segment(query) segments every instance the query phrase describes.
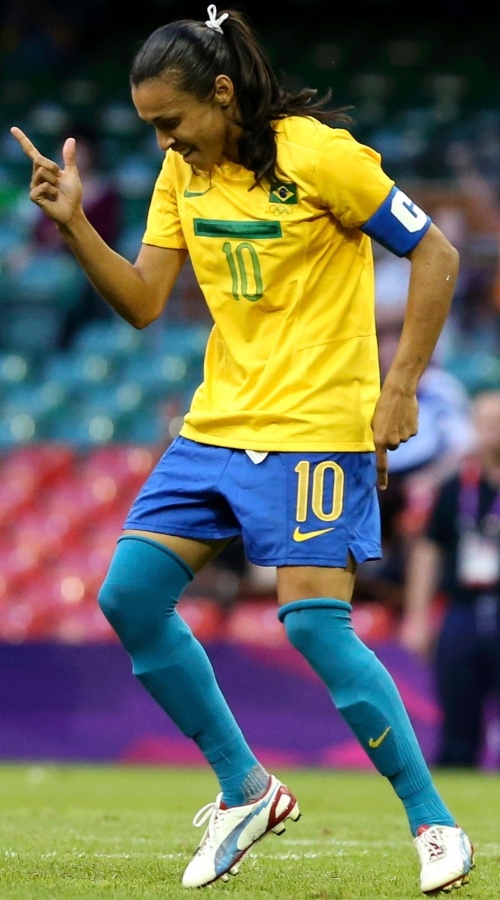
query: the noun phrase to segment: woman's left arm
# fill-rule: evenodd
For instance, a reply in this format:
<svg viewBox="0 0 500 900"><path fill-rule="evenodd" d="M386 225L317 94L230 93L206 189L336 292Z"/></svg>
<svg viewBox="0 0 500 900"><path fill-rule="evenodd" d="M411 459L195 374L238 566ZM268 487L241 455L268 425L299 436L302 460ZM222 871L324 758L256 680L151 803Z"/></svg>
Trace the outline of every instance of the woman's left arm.
<svg viewBox="0 0 500 900"><path fill-rule="evenodd" d="M418 406L416 394L419 381L428 364L449 313L459 270L459 254L441 231L432 223L422 238L409 255L411 267L407 304L399 343L391 365L385 377L372 422L377 459L379 485L383 490L387 485L387 449L394 449L417 433L418 427Z"/></svg>

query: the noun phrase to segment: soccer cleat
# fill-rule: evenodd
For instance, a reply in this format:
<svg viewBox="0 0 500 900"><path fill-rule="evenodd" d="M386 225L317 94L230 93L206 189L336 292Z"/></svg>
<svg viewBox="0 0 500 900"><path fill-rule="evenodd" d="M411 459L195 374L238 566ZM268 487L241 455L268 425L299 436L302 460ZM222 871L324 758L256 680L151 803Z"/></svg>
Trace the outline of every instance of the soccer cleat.
<svg viewBox="0 0 500 900"><path fill-rule="evenodd" d="M459 826L423 825L418 829L414 844L420 859L421 865L420 886L423 893L431 895L441 892L449 892L469 882L469 871L474 867L474 849L468 837Z"/></svg>
<svg viewBox="0 0 500 900"><path fill-rule="evenodd" d="M240 806L226 808L222 802L222 794L218 795L215 801L204 806L194 817L193 823L197 828L207 823L207 827L199 845L183 874L182 885L187 888L197 888L205 886L219 879L227 882L229 876L238 874L240 862L252 846L269 832L281 834L286 830L285 819L299 820L300 814L299 806L295 797L288 788L274 777L270 776L267 789L263 796L256 800Z"/></svg>

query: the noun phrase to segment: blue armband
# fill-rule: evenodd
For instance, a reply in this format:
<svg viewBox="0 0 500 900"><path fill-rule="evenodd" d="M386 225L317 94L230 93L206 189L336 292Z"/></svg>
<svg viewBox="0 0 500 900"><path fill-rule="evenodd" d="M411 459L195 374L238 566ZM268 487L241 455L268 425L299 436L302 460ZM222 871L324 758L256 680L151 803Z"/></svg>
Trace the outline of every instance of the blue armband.
<svg viewBox="0 0 500 900"><path fill-rule="evenodd" d="M431 225L431 218L421 209L402 191L395 185L386 199L375 213L361 228L363 232L390 251L400 257L406 256L418 243Z"/></svg>

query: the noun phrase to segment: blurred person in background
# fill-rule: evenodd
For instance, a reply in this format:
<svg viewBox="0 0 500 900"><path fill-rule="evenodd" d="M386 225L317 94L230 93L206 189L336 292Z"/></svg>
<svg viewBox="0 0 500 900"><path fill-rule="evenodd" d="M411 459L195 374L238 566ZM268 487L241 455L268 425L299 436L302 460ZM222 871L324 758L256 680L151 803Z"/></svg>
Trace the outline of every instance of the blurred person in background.
<svg viewBox="0 0 500 900"><path fill-rule="evenodd" d="M83 205L88 220L110 247L114 247L120 235L122 226L122 201L120 192L110 173L105 172L102 165L100 139L98 131L90 125L76 124L70 130L76 141L76 162L84 194ZM87 280L74 304L68 311L61 329L60 344L62 349L70 344L80 328L87 322L94 319L108 319L115 316L113 311L107 306L89 281ZM60 232L41 210L34 224L32 236L33 247L40 257L40 264L43 265L43 255L57 253L69 254L74 258Z"/></svg>
<svg viewBox="0 0 500 900"><path fill-rule="evenodd" d="M451 141L447 151L447 161L454 179L468 223L468 235L461 252L461 270L454 302L445 357L446 368L459 377L469 392L473 393L492 388L500 388L500 200L498 178L498 155L500 151L500 134L498 129L479 129L473 140Z"/></svg>
<svg viewBox="0 0 500 900"><path fill-rule="evenodd" d="M378 152L357 142L346 128L346 110L329 111L311 88L292 94L280 86L244 15L208 6L208 20L174 22L155 30L136 53L129 80L138 116L153 126L165 159L154 188L143 241L135 264L114 252L96 232L84 212L73 137L63 146L63 167L41 155L27 135L14 126L11 132L32 162L31 197L54 222L97 290L117 313L140 329L159 317L189 253L215 323L207 345L203 381L195 393L180 432L145 483L128 516L99 596L100 606L131 657L133 672L185 736L194 740L219 780L220 792L193 820L207 829L183 876L182 885L194 889L235 874L245 853L268 832L283 832L285 820L300 817L298 802L291 790L263 767L247 743L222 694L205 651L176 610L177 601L191 579L239 534L251 562L277 568L278 614L289 640L323 681L333 701L365 751L401 801L421 864L420 885L424 893L467 883L474 861L472 845L438 792L398 690L389 672L353 631L351 602L358 563L381 555L377 487L387 487L387 452L418 432L417 389L449 310L459 265L458 252L424 212L384 172ZM397 351L381 390L375 322L372 239L412 261L406 314Z"/></svg>
<svg viewBox="0 0 500 900"><path fill-rule="evenodd" d="M485 736L485 712L488 699L493 696L496 701L496 716L500 714L500 389L477 394L473 402L473 418L477 444L474 453L467 454L456 473L445 480L439 489L425 532L414 544L408 560L405 607L401 624L400 641L409 651L432 657L438 701L443 715L437 764L444 767L479 767ZM435 617L435 601L442 592L446 601L442 621Z"/></svg>

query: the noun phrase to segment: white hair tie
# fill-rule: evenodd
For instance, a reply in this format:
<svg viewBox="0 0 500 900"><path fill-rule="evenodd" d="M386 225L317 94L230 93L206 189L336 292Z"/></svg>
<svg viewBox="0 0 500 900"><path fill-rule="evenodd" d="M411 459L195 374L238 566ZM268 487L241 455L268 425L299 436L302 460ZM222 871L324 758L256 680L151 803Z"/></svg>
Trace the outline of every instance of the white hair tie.
<svg viewBox="0 0 500 900"><path fill-rule="evenodd" d="M208 14L210 18L204 23L207 27L223 35L223 30L221 26L224 21L228 18L228 13L224 13L217 18L217 9L215 5L210 5L207 9Z"/></svg>

